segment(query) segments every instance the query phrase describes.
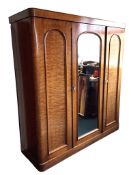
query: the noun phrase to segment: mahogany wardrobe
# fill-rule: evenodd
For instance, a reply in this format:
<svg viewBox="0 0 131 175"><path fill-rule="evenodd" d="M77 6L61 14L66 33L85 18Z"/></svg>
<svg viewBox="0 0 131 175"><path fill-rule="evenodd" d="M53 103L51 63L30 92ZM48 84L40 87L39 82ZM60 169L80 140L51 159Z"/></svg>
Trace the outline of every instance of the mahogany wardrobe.
<svg viewBox="0 0 131 175"><path fill-rule="evenodd" d="M33 8L29 8L8 18L11 25L13 51L18 101L19 120L21 143L21 151L35 166L40 171L45 170L78 151L109 134L113 132L119 128L119 113L120 93L121 75L123 48L123 37L125 29L124 24L114 22L91 18L56 12Z"/></svg>

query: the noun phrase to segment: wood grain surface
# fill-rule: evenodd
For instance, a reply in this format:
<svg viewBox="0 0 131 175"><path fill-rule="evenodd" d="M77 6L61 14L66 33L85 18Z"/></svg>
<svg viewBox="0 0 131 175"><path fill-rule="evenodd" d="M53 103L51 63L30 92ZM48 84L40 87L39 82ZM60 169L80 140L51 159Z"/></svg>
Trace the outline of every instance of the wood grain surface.
<svg viewBox="0 0 131 175"><path fill-rule="evenodd" d="M14 63L16 78L16 83L18 100L19 120L21 143L21 150L26 157L32 162L39 171L43 171L59 162L69 156L111 133L119 128L119 113L120 93L121 75L122 65L124 26L113 22L79 16L54 12L31 8L17 14L9 18L11 24L12 40L14 59ZM99 85L98 108L98 128L78 139L78 66L78 37L84 33L91 33L96 35L100 41L100 74Z"/></svg>

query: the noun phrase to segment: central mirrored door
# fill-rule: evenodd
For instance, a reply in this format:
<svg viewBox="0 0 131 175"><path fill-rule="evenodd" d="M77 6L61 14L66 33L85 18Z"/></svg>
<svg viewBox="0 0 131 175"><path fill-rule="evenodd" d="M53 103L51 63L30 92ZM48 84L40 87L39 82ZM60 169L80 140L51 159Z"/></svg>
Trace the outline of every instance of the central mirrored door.
<svg viewBox="0 0 131 175"><path fill-rule="evenodd" d="M103 82L104 59L104 47L105 27L101 26L84 24L73 24L72 34L73 46L73 59L72 63L73 85L73 129L74 135L73 139L74 145L87 141L93 137L101 133L102 127L102 104Z"/></svg>
<svg viewBox="0 0 131 175"><path fill-rule="evenodd" d="M84 33L79 36L77 45L78 49L78 99L78 137L80 137L98 128L98 107L99 87L99 82L100 62L100 39L96 34L90 33Z"/></svg>

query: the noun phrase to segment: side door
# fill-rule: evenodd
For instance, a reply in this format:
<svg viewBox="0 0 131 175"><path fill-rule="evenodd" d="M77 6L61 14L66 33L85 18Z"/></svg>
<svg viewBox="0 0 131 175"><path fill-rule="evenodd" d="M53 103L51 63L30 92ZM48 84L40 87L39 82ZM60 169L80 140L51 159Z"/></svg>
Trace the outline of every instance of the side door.
<svg viewBox="0 0 131 175"><path fill-rule="evenodd" d="M120 96L120 92L121 74L122 61L123 49L123 39L124 29L120 28L107 27L107 31L106 48L106 61L105 70L104 97L104 110L103 118L104 116L103 124L104 130L107 130L113 127L119 127L119 110Z"/></svg>
<svg viewBox="0 0 131 175"><path fill-rule="evenodd" d="M36 58L37 63L37 81L39 81L38 86L38 96L40 116L39 115L40 125L40 129L39 133L40 137L39 140L40 150L40 155L42 160L46 160L51 159L60 155L64 153L72 147L72 113L71 108L72 110L71 95L71 24L70 22L54 20L49 19L35 18L34 27L34 33L36 40L37 45L36 48L40 50L38 53L36 49L37 59Z"/></svg>

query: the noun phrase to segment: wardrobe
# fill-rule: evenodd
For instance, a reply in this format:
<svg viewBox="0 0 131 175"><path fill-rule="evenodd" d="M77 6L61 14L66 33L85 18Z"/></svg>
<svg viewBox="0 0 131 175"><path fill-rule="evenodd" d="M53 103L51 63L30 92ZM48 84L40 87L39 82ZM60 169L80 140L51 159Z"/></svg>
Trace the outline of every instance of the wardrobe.
<svg viewBox="0 0 131 175"><path fill-rule="evenodd" d="M109 134L115 131L119 128L119 115L120 93L122 63L123 47L123 37L125 30L125 25L120 23L74 15L33 8L29 8L8 18L11 25L12 41L17 92L18 102L19 120L21 144L21 151L35 166L40 171L45 170L71 155Z"/></svg>

